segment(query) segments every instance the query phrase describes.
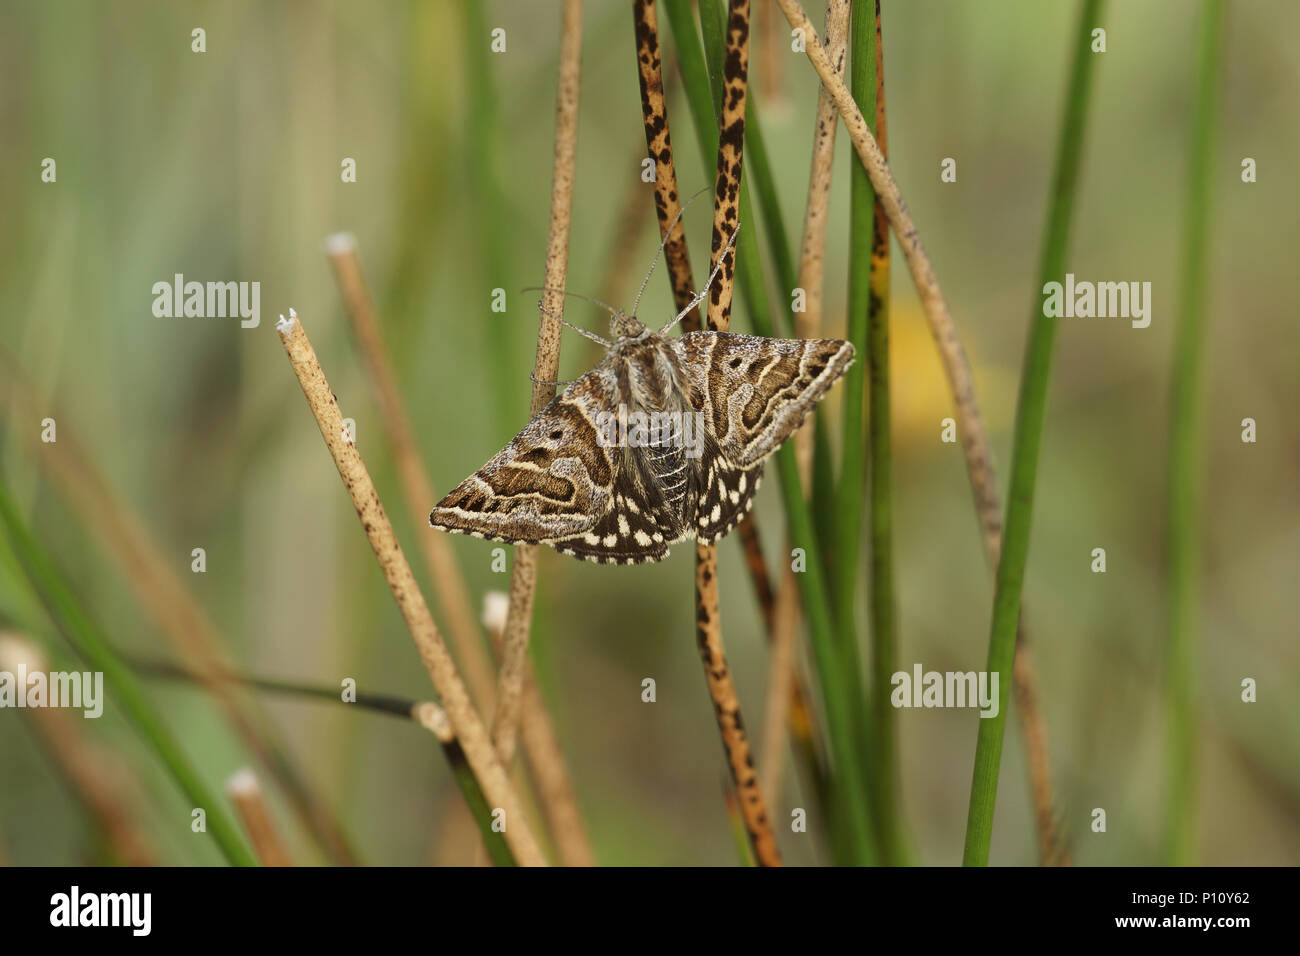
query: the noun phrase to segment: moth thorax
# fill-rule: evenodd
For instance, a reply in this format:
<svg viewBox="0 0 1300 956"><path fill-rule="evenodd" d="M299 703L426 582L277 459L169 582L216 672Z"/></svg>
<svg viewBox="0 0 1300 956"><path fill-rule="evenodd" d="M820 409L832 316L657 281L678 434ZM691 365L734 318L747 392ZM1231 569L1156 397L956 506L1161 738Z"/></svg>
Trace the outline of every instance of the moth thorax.
<svg viewBox="0 0 1300 956"><path fill-rule="evenodd" d="M626 361L627 383L630 405L647 412L676 412L681 410L685 400L681 378L682 372L673 355L672 350L659 341L648 341L631 345L623 354Z"/></svg>

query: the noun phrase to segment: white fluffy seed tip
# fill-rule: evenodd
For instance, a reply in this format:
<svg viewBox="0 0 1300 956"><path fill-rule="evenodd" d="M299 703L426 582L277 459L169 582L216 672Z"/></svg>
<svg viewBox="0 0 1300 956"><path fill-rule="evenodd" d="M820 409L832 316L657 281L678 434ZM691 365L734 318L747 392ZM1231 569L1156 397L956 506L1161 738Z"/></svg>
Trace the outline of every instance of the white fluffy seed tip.
<svg viewBox="0 0 1300 956"><path fill-rule="evenodd" d="M258 794L260 790L259 783L252 769L248 767L243 767L231 775L226 782L226 792L233 796L250 796Z"/></svg>
<svg viewBox="0 0 1300 956"><path fill-rule="evenodd" d="M444 710L431 702L423 702L416 705L412 713L417 721L437 736L439 740L445 743L454 738L454 730L449 719Z"/></svg>
<svg viewBox="0 0 1300 956"><path fill-rule="evenodd" d="M12 673L23 670L29 673L46 670L46 662L40 651L29 641L16 634L0 632L0 669Z"/></svg>
<svg viewBox="0 0 1300 956"><path fill-rule="evenodd" d="M493 590L485 592L483 600L482 622L485 629L492 633L503 633L505 629L509 606L509 598L506 592Z"/></svg>
<svg viewBox="0 0 1300 956"><path fill-rule="evenodd" d="M287 335L291 329L296 319L296 312L290 308L290 314L288 318L281 314L275 328L282 335Z"/></svg>
<svg viewBox="0 0 1300 956"><path fill-rule="evenodd" d="M325 237L325 249L329 255L334 256L347 254L356 251L357 243L354 235L348 232L339 232Z"/></svg>

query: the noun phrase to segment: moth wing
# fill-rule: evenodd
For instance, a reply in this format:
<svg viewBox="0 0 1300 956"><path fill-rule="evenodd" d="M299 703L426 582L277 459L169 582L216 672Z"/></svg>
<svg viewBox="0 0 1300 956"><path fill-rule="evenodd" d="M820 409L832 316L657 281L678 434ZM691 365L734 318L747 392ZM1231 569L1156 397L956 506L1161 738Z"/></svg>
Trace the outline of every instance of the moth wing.
<svg viewBox="0 0 1300 956"><path fill-rule="evenodd" d="M731 468L743 471L763 462L799 427L805 417L853 361L855 350L848 341L828 339L781 339L722 332L700 331L684 334L673 341L690 379L692 405L703 413L721 454Z"/></svg>
<svg viewBox="0 0 1300 956"><path fill-rule="evenodd" d="M617 474L612 505L592 527L584 532L550 542L561 553L601 563L618 564L633 564L659 561L668 556L670 544L686 536L686 532L665 502L653 504L642 485L633 478L635 470L627 466Z"/></svg>
<svg viewBox="0 0 1300 956"><path fill-rule="evenodd" d="M447 494L431 511L429 521L434 528L509 543L546 543L590 531L612 507L616 450L599 440L596 415L610 407L612 385L607 371L598 367L572 384L546 406L498 454Z"/></svg>
<svg viewBox="0 0 1300 956"><path fill-rule="evenodd" d="M702 456L699 472L699 485L694 519L696 535L701 544L712 545L732 530L749 512L762 477L763 462L744 468L732 465L713 447Z"/></svg>

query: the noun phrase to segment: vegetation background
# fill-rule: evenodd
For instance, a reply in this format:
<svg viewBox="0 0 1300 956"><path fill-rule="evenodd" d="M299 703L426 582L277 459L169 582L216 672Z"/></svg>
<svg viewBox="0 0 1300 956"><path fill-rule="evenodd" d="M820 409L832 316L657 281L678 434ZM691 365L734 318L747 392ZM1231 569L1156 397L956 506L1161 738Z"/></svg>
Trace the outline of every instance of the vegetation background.
<svg viewBox="0 0 1300 956"><path fill-rule="evenodd" d="M303 318L409 555L428 528L404 508L386 443L322 245L329 233L355 233L408 410L440 494L478 467L526 422L536 311L547 230L559 13L555 3L119 2L2 0L0 25L0 346L21 366L39 401L77 432L117 492L157 538L250 673L427 698L432 692L271 327L292 304ZM1109 5L1068 263L1078 279L1151 281L1154 321L1061 320L1026 585L1062 825L1080 865L1157 861L1162 809L1162 652L1166 631L1164 524L1169 382L1196 38L1194 4L1154 0ZM1204 564L1198 688L1201 861L1223 865L1300 862L1300 481L1297 167L1300 6L1280 0L1229 6L1214 182L1206 352ZM891 166L922 232L974 365L1004 482L1015 402L1076 6L1016 0L980 5L916 0L883 9ZM738 859L722 798L725 770L694 642L689 547L662 565L608 569L542 553L534 655L602 864L728 864ZM911 285L897 258L892 306L899 663L939 670L980 670L985 660L992 595L959 448L938 441L951 404ZM472 861L476 836L447 811L462 798L424 730L336 705L267 698L292 754L370 863ZM628 4L589 3L584 21L581 118L568 288L629 306L656 246ZM3 406L0 476L110 638L125 650L158 657L163 646L108 557L49 484L25 434L41 426ZM110 861L103 841L18 711L0 710L0 858L20 865ZM903 813L916 862L959 863L978 718L971 709L900 711ZM750 67L787 223L801 222L818 85L810 66L785 43L755 50ZM215 863L219 854L189 827L189 807L111 701L103 718L81 728L141 784L137 810L166 862ZM721 545L723 633L750 727L759 728L768 656L735 536ZM250 758L202 691L152 680L148 691L204 778L216 786ZM178 273L195 280L261 282L261 327L243 330L236 319L154 318L151 286ZM1034 862L1032 811L1014 717L999 790L992 863ZM825 291L829 331L844 327L849 143L840 131ZM0 618L72 660L0 537ZM669 46L665 61L682 193L706 186ZM773 814L788 862L826 862L819 828L794 836L781 823L807 800L791 773ZM452 543L476 600L509 581L490 569L491 545L458 537ZM773 477L756 504L772 566L779 567L782 515ZM704 274L709 214L702 202L685 215L697 276ZM321 859L273 791L276 815L296 860ZM561 374L573 378L595 361L589 342L566 332ZM656 275L639 310L646 319L671 314L668 283ZM603 332L601 312L572 302L566 316ZM608 275L621 243L632 243L631 270ZM506 30L506 53L485 55L491 27ZM193 547L207 549L207 573L189 574ZM1092 808L1107 809L1108 833L1089 832ZM1259 681L1259 702L1240 702L1242 678ZM1258 161L1258 183L1240 181L1242 158ZM657 680L658 703L641 703L642 678ZM944 157L957 159L957 183L939 182ZM1244 417L1258 421L1258 444L1240 441ZM40 181L42 158L57 159L57 183ZM340 182L343 157L357 160L357 183ZM1106 548L1107 573L1088 570L1095 547ZM507 289L508 311L490 311L493 288ZM206 29L206 53L190 52L193 28ZM739 298L734 328L750 327Z"/></svg>

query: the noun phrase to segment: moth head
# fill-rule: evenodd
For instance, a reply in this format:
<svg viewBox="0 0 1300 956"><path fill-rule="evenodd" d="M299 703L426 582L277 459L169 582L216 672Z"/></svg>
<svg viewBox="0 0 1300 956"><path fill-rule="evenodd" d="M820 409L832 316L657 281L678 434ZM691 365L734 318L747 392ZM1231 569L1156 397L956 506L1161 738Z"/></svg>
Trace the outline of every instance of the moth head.
<svg viewBox="0 0 1300 956"><path fill-rule="evenodd" d="M646 332L646 326L634 315L629 315L621 310L612 313L610 323L610 332L612 337L616 339L635 338Z"/></svg>

